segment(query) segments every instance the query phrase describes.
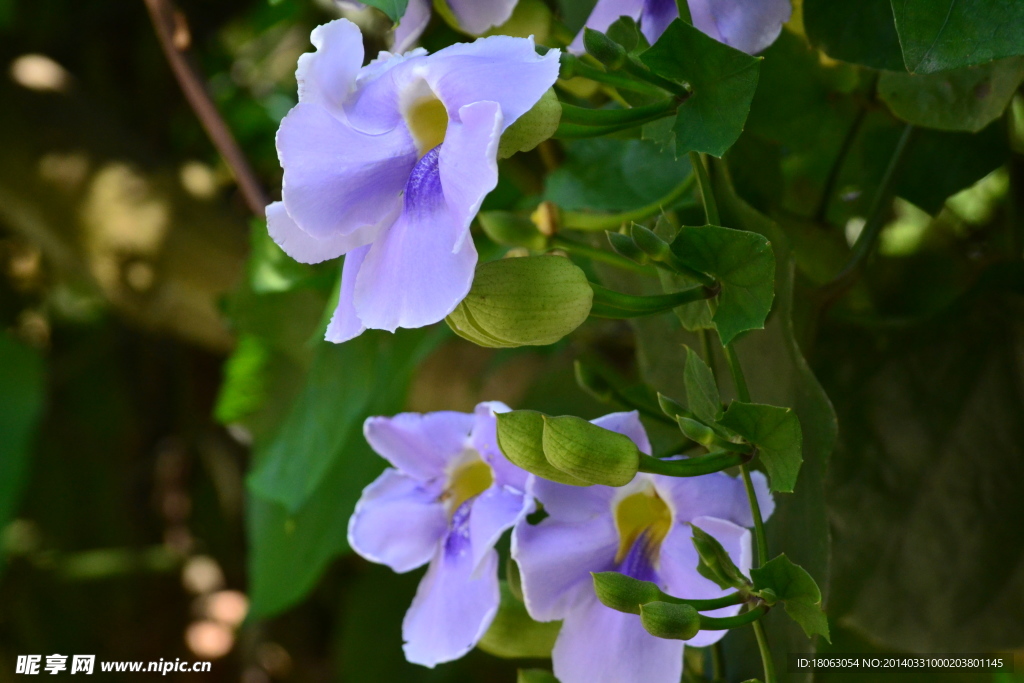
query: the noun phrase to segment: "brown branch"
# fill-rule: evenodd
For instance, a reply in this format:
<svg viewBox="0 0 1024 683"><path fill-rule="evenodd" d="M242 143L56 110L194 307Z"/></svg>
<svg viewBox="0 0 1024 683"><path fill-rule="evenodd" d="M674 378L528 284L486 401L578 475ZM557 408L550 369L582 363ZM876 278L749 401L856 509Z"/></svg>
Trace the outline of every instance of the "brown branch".
<svg viewBox="0 0 1024 683"><path fill-rule="evenodd" d="M203 77L189 56L190 37L184 15L175 8L170 0L144 0L150 15L162 48L175 76L191 107L216 148L231 169L249 209L258 217L264 217L268 201L254 172L217 109L205 87Z"/></svg>

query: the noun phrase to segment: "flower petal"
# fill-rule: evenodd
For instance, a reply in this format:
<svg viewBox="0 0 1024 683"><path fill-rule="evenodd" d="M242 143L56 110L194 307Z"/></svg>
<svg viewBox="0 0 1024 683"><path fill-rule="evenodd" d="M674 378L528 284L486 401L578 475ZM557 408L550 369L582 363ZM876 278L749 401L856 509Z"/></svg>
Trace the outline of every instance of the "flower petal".
<svg viewBox="0 0 1024 683"><path fill-rule="evenodd" d="M647 40L651 44L655 43L672 21L680 16L675 0L644 0L644 5L641 22L641 30Z"/></svg>
<svg viewBox="0 0 1024 683"><path fill-rule="evenodd" d="M635 20L639 20L645 0L598 0L586 22L586 27L603 32L607 31L608 27L622 16L628 16ZM567 49L574 54L583 54L585 50L583 39L584 32L582 29Z"/></svg>
<svg viewBox="0 0 1024 683"><path fill-rule="evenodd" d="M524 518L534 510L533 498L523 492L497 485L493 485L471 501L471 511L469 519L473 566L482 566L482 561L493 548L503 533Z"/></svg>
<svg viewBox="0 0 1024 683"><path fill-rule="evenodd" d="M559 50L551 50L544 56L537 55L533 39L504 36L492 36L469 43L459 43L443 49L427 58L422 69L423 77L444 104L450 116L454 118L465 105L486 101L499 103L503 118L502 131L534 106L545 92L555 83L559 68Z"/></svg>
<svg viewBox="0 0 1024 683"><path fill-rule="evenodd" d="M441 491L437 485L426 484L396 470L389 468L365 489L349 521L348 532L349 544L358 554L371 561L385 565L400 573L409 571L428 562L435 553L447 530L448 521L445 509L439 499Z"/></svg>
<svg viewBox="0 0 1024 683"><path fill-rule="evenodd" d="M469 292L478 255L471 239L464 240L460 250L453 254L452 249L468 227L458 223L448 209L444 199L438 167L439 147L424 156L416 166L406 186L404 210L398 220L371 246L356 279L354 303L359 317L366 327L393 331L399 327L416 328L438 322L448 315Z"/></svg>
<svg viewBox="0 0 1024 683"><path fill-rule="evenodd" d="M782 26L790 17L792 10L790 0L688 0L694 26L719 41L750 54L755 54L765 49L775 41L781 32Z"/></svg>
<svg viewBox="0 0 1024 683"><path fill-rule="evenodd" d="M479 403L474 410L475 422L471 438L473 447L490 466L494 474L496 486L511 487L520 492L527 492L529 474L509 461L501 451L497 443L497 425L496 414L511 411L508 406L499 401Z"/></svg>
<svg viewBox="0 0 1024 683"><path fill-rule="evenodd" d="M504 24L511 16L519 0L447 0L452 12L458 20L460 27L471 34L478 35L482 34L490 28Z"/></svg>
<svg viewBox="0 0 1024 683"><path fill-rule="evenodd" d="M699 557L692 543L692 530L690 524L674 524L662 545L659 556L659 573L668 593L680 597L698 599L716 598L731 593L731 589L724 590L697 572ZM752 557L751 535L749 530L730 522L712 517L698 517L692 522L721 543L741 572L749 574ZM725 635L725 631L702 631L687 643L696 646L706 646L718 641ZM741 606L737 605L706 612L709 616L718 617L732 616L739 613Z"/></svg>
<svg viewBox="0 0 1024 683"><path fill-rule="evenodd" d="M655 475L653 479L661 494L671 503L676 521L687 522L698 516L711 516L730 521L741 526L749 527L754 524L746 492L741 479L720 472L699 477L678 478ZM755 472L751 474L764 520L768 518L774 509L774 504L762 474Z"/></svg>
<svg viewBox="0 0 1024 683"><path fill-rule="evenodd" d="M339 19L317 27L312 31L310 39L317 52L303 54L299 58L296 73L299 101L304 103L315 104L334 111L339 112L354 83L364 59L362 35L358 27L348 19Z"/></svg>
<svg viewBox="0 0 1024 683"><path fill-rule="evenodd" d="M648 436L644 427L640 421L638 411L612 413L591 421L593 424L628 437L634 442L641 451L647 454L651 454L652 450Z"/></svg>
<svg viewBox="0 0 1024 683"><path fill-rule="evenodd" d="M282 202L273 202L265 209L269 234L282 250L292 258L301 263L313 264L336 258L351 250L371 242L379 228L375 225L361 228L349 235L341 235L326 239L320 239L312 236L301 229L289 216Z"/></svg>
<svg viewBox="0 0 1024 683"><path fill-rule="evenodd" d="M398 127L388 134L368 135L355 130L347 121L336 118L320 105L300 103L283 119L277 137L277 147L284 172L283 199L287 212L299 227L314 237L328 239L351 234L364 227L377 225L401 206L401 195L416 160L416 147L404 127Z"/></svg>
<svg viewBox="0 0 1024 683"><path fill-rule="evenodd" d="M404 651L408 661L430 667L439 663L457 659L473 648L487 630L497 611L500 599L498 576L498 554L493 549L486 555L475 573L471 554L467 551L454 553L442 548L431 562L403 622Z"/></svg>
<svg viewBox="0 0 1024 683"><path fill-rule="evenodd" d="M469 226L487 194L496 186L498 178L497 153L502 127L502 113L497 103L487 101L463 106L459 111L459 119L450 121L444 142L440 147L438 167L442 190L449 212L457 225L462 227L452 247L453 251L461 248L469 235Z"/></svg>
<svg viewBox="0 0 1024 683"><path fill-rule="evenodd" d="M562 522L581 522L602 516L610 516L612 502L618 492L616 488L598 485L582 487L561 484L537 477L534 482L533 489L534 495L543 505L550 517Z"/></svg>
<svg viewBox="0 0 1024 683"><path fill-rule="evenodd" d="M448 411L425 413L401 413L392 417L369 417L364 424L364 434L371 447L400 471L421 481L427 481L444 476L447 465L455 458L462 454L469 445L469 435L473 425L473 414Z"/></svg>
<svg viewBox="0 0 1024 683"><path fill-rule="evenodd" d="M512 539L512 556L520 567L524 600L529 614L538 621L550 621L566 617L593 593L591 572L612 570L619 541L613 520L609 514L578 523L560 522L550 517L533 526L524 522L514 527Z"/></svg>
<svg viewBox="0 0 1024 683"><path fill-rule="evenodd" d="M579 607L566 616L552 653L554 673L561 683L677 683L682 675L684 641L655 638L644 630L639 616L615 611L602 605L591 592L590 597Z"/></svg>
<svg viewBox="0 0 1024 683"><path fill-rule="evenodd" d="M430 4L429 0L409 0L406 11L395 28L392 51L402 53L410 49L428 25L431 17Z"/></svg>
<svg viewBox="0 0 1024 683"><path fill-rule="evenodd" d="M326 330L325 339L330 342L339 343L349 340L361 334L366 328L359 319L354 308L353 300L355 280L366 254L371 248L367 245L353 250L346 255L344 262L338 303Z"/></svg>

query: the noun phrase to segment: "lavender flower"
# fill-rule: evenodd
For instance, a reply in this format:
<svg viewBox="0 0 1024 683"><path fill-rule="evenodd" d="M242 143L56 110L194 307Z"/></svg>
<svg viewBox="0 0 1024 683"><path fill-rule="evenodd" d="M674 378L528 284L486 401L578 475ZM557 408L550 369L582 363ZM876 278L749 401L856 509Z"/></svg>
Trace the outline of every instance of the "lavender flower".
<svg viewBox="0 0 1024 683"><path fill-rule="evenodd" d="M364 434L375 451L394 465L365 489L349 522L348 536L351 547L366 559L389 566L396 572L407 572L429 562L429 566L403 622L404 651L409 661L427 666L459 658L473 648L489 627L499 605L498 554L493 548L501 534L533 510L533 497L527 494L534 478L506 460L496 444L496 413L509 410L502 403L478 404L475 413L439 412L425 414L403 413L392 418L376 417L366 420Z"/></svg>
<svg viewBox="0 0 1024 683"><path fill-rule="evenodd" d="M692 478L675 478L641 473L627 486L616 488L602 486L574 487L537 479L532 490L549 516L534 526L522 521L514 528L512 554L520 568L525 602L531 617L540 621L564 620L552 655L555 674L562 683L676 683L681 679L683 641L658 639L644 630L637 615L620 613L601 604L594 593L591 572L614 571L655 583L670 594L690 598L715 598L727 593L695 571L699 560L691 541L691 522L718 539L743 572L751 567L751 537L748 528L753 522L742 482L722 473ZM593 422L631 438L641 450L650 453L650 443L636 412L610 414ZM762 513L770 515L774 505L762 475L753 473ZM697 646L709 645L724 636L724 631L703 631L688 643ZM737 615L739 605L709 612L712 617Z"/></svg>
<svg viewBox="0 0 1024 683"><path fill-rule="evenodd" d="M558 52L537 56L532 40L500 36L454 45L429 56L421 49L400 56L384 53L364 67L362 40L358 27L346 20L338 20L316 28L310 38L318 51L301 56L298 67L299 104L282 120L276 143L284 174L282 200L267 207L269 233L285 252L300 262L315 263L346 254L339 303L326 335L328 341L343 342L370 328L390 330L424 326L443 319L469 291L478 257L468 228L484 197L497 183L497 149L502 132L539 100L558 75Z"/></svg>
<svg viewBox="0 0 1024 683"><path fill-rule="evenodd" d="M792 14L790 0L688 0L693 25L708 36L749 54L756 54L771 45L781 32L782 26ZM676 0L599 0L586 23L588 28L604 31L621 16L628 16L640 22L641 30L649 42L653 44L673 20L679 17ZM578 54L584 52L582 30L568 49Z"/></svg>

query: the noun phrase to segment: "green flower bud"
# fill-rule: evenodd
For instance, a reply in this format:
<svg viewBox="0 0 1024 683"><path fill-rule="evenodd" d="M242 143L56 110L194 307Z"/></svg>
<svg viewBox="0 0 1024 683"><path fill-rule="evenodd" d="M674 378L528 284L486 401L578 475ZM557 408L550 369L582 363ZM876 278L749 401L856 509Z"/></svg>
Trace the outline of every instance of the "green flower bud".
<svg viewBox="0 0 1024 683"><path fill-rule="evenodd" d="M532 150L539 144L553 136L561 120L562 108L553 89L549 89L532 108L515 121L502 135L499 145L498 158L505 159L517 153Z"/></svg>
<svg viewBox="0 0 1024 683"><path fill-rule="evenodd" d="M713 445L716 441L716 436L713 430L709 427L691 418L682 416L678 416L677 421L681 430L685 436L696 442L706 446Z"/></svg>
<svg viewBox="0 0 1024 683"><path fill-rule="evenodd" d="M669 639L688 640L694 637L700 630L700 616L696 609L688 605L673 604L664 602L651 602L640 607L641 622L645 630L652 635L660 638Z"/></svg>
<svg viewBox="0 0 1024 683"><path fill-rule="evenodd" d="M497 348L552 344L570 333L585 321L591 310L593 292L584 273L567 258L551 256L503 259L485 264L477 268L471 292L445 320L451 329L464 338L481 346Z"/></svg>
<svg viewBox="0 0 1024 683"><path fill-rule="evenodd" d="M585 486L589 484L565 473L552 466L545 458L542 447L542 441L544 426L543 414L535 411L522 410L497 414L497 439L499 447L505 456L516 465L527 471L554 482L578 486Z"/></svg>
<svg viewBox="0 0 1024 683"><path fill-rule="evenodd" d="M647 256L636 244L630 236L618 232L606 231L609 242L613 250L617 253L625 257L642 264L646 264L649 260Z"/></svg>
<svg viewBox="0 0 1024 683"><path fill-rule="evenodd" d="M544 424L542 444L544 455L549 463L559 470L588 483L612 486L621 486L630 482L638 471L641 454L634 442L626 436L597 426L581 418L570 416L557 417L544 417Z"/></svg>
<svg viewBox="0 0 1024 683"><path fill-rule="evenodd" d="M593 56L610 70L620 69L627 61L627 53L623 47L603 33L589 28L584 28L584 46L587 52Z"/></svg>
<svg viewBox="0 0 1024 683"><path fill-rule="evenodd" d="M596 595L602 604L618 611L640 615L640 606L645 604L659 601L662 594L655 584L635 579L617 572L592 573Z"/></svg>
<svg viewBox="0 0 1024 683"><path fill-rule="evenodd" d="M490 211L478 213L477 218L486 235L496 243L507 246L522 247L536 251L541 251L547 248L548 240L529 218L509 211Z"/></svg>
<svg viewBox="0 0 1024 683"><path fill-rule="evenodd" d="M665 415L674 419L679 417L692 415L692 413L678 402L659 392L657 395L659 406Z"/></svg>
<svg viewBox="0 0 1024 683"><path fill-rule="evenodd" d="M697 569L700 574L723 588L735 587L740 588L748 586L750 582L740 571L718 540L698 527L691 524L692 541L700 559Z"/></svg>
<svg viewBox="0 0 1024 683"><path fill-rule="evenodd" d="M672 256L671 250L668 244L649 229L639 224L633 223L630 229L630 236L637 247L643 252L656 260L666 260Z"/></svg>
<svg viewBox="0 0 1024 683"><path fill-rule="evenodd" d="M779 599L777 594L772 588L766 587L756 593L763 600L766 605L771 606L776 604Z"/></svg>

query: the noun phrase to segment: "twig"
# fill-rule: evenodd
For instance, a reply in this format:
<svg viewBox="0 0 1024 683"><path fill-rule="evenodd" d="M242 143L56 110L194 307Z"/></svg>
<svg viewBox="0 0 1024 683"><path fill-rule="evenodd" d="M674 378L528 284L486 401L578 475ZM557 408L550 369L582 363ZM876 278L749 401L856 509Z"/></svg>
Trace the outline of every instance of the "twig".
<svg viewBox="0 0 1024 683"><path fill-rule="evenodd" d="M203 79L189 55L190 38L184 15L173 6L171 0L144 0L164 53L181 88L191 107L216 148L230 168L248 207L257 217L264 217L268 201L255 174L205 88Z"/></svg>

